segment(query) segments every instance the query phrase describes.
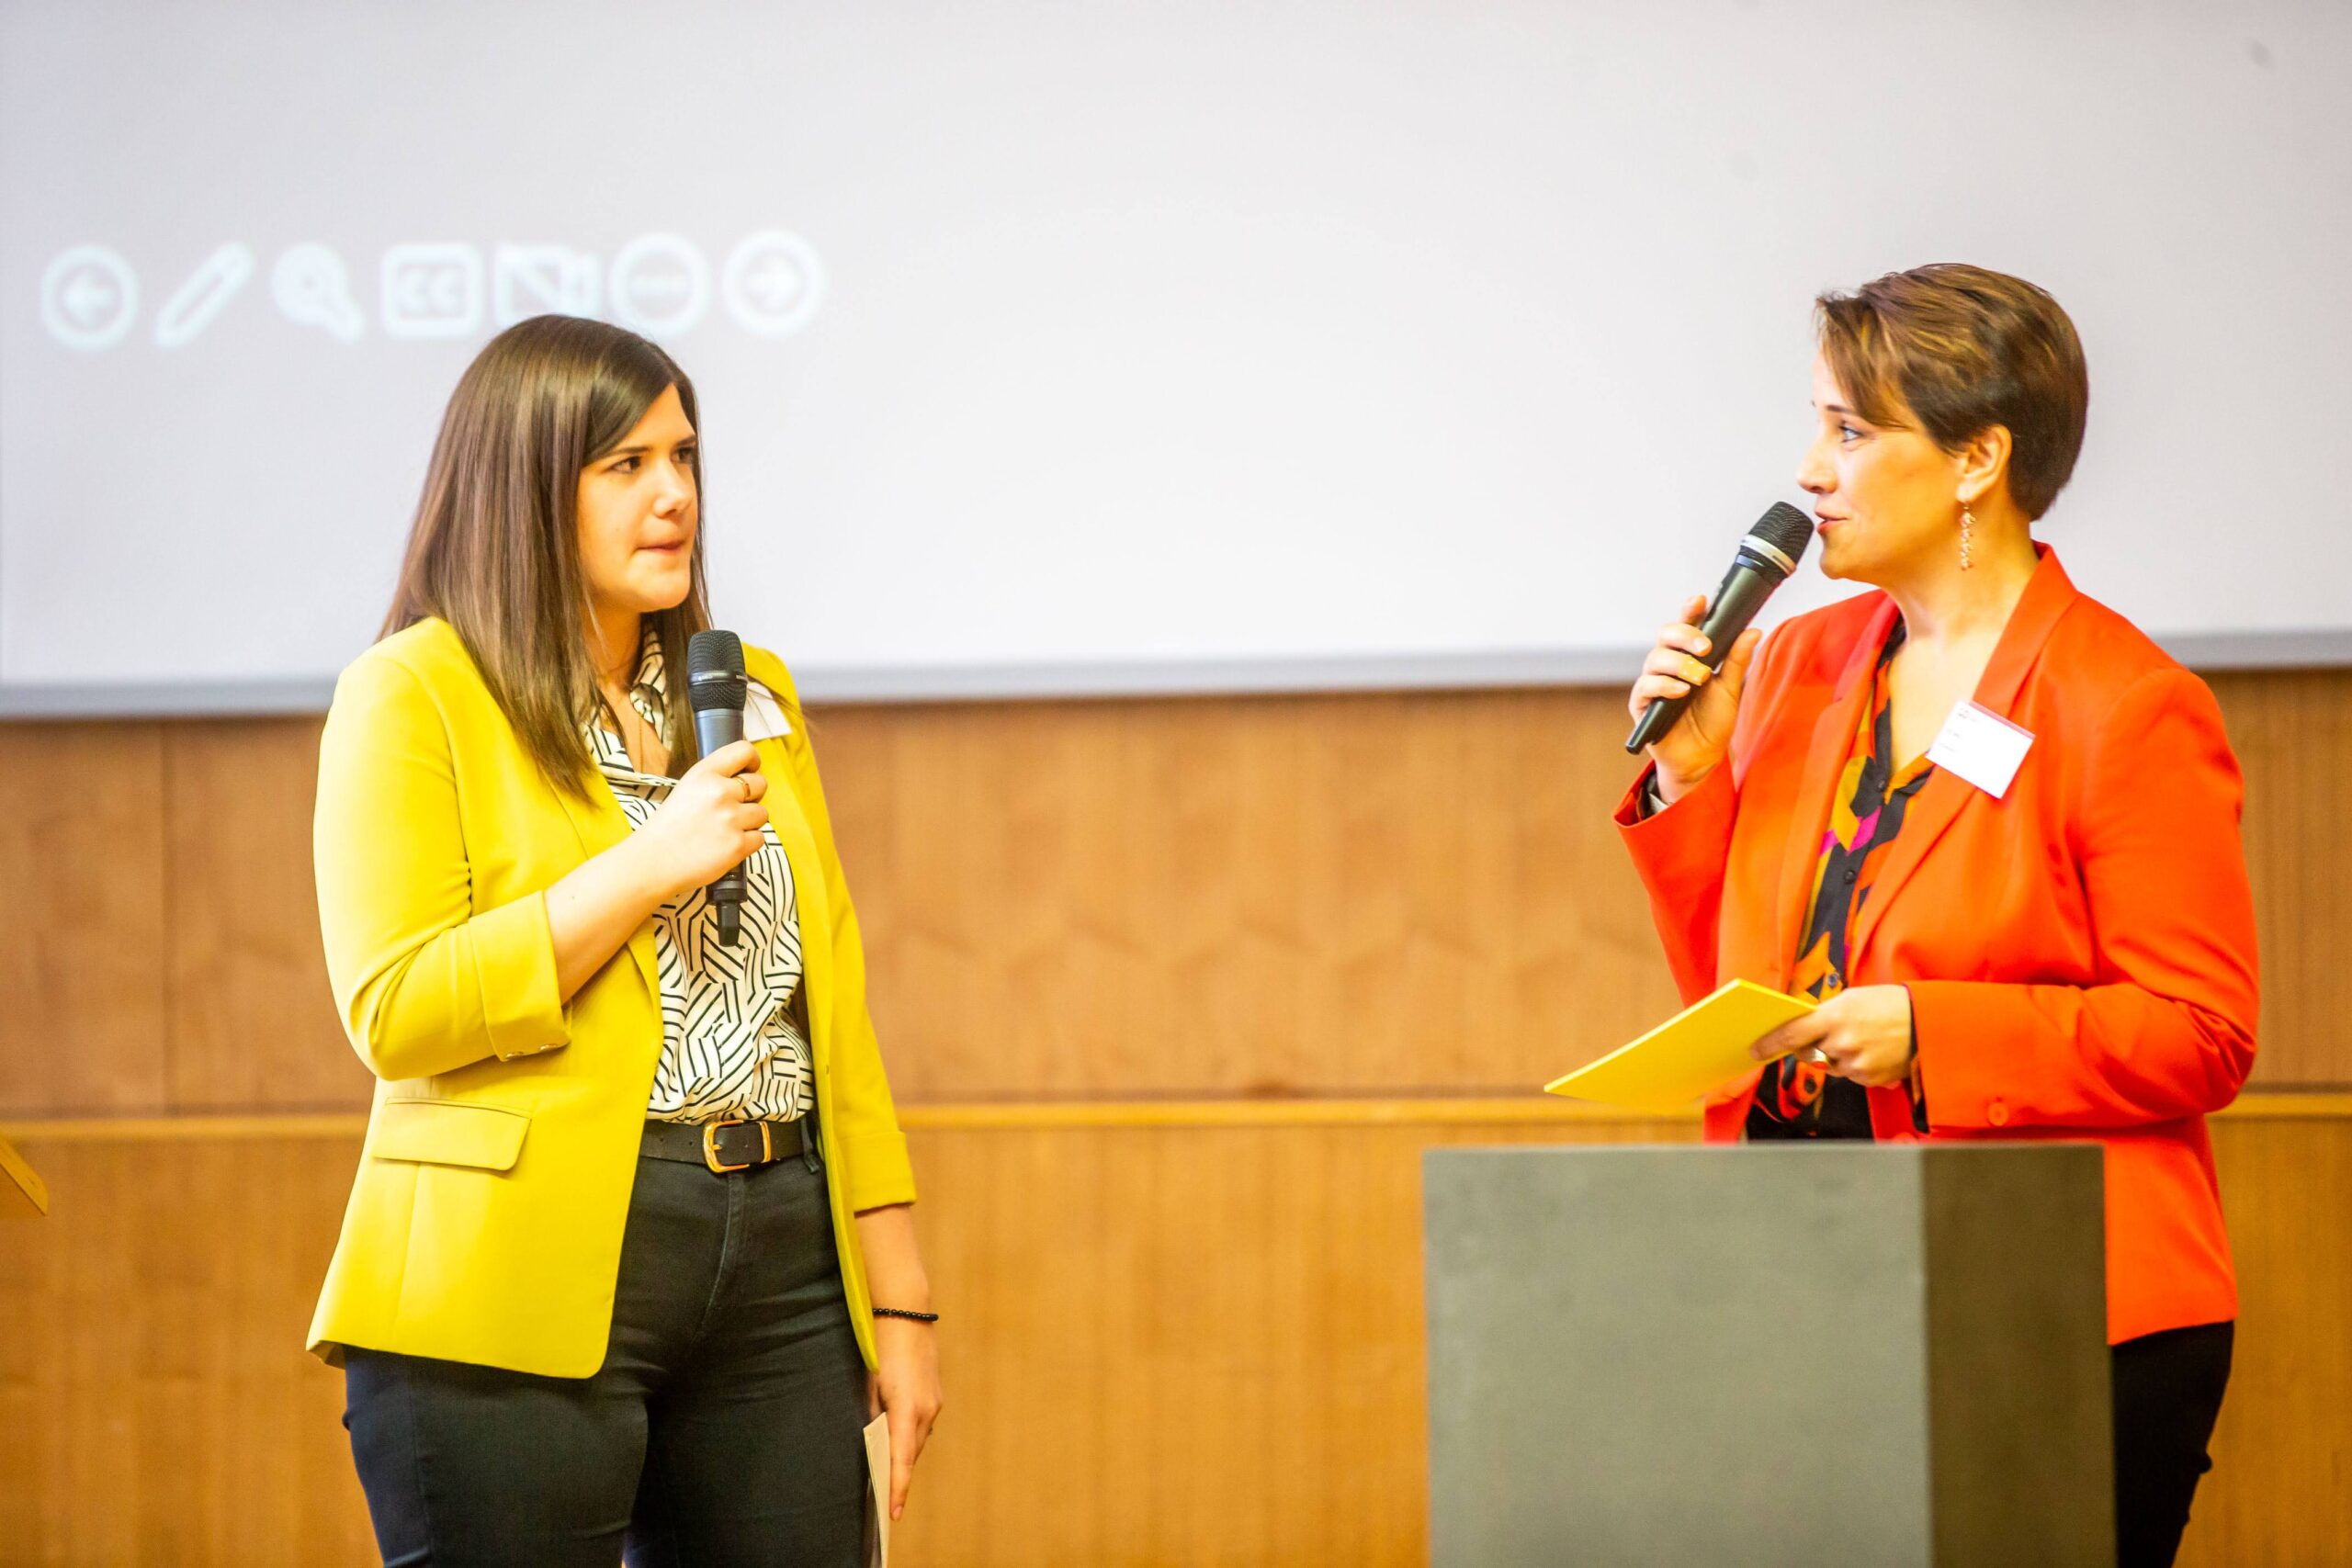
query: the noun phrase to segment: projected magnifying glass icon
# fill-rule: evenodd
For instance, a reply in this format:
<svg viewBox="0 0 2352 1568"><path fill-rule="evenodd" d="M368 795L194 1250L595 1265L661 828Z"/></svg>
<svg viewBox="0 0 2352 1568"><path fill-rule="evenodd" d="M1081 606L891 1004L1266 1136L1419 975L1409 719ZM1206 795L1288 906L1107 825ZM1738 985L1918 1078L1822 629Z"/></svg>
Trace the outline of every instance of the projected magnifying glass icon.
<svg viewBox="0 0 2352 1568"><path fill-rule="evenodd" d="M343 343L355 341L363 334L365 319L350 297L347 270L339 255L322 243L302 243L290 248L278 258L272 271L271 287L273 299L283 314L299 324L318 326Z"/></svg>

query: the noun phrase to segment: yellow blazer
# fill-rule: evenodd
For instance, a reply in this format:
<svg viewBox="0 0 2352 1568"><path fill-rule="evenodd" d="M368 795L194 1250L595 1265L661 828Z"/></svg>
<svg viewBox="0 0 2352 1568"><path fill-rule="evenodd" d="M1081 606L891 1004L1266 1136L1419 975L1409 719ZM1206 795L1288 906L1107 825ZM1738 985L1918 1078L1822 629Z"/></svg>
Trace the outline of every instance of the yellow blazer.
<svg viewBox="0 0 2352 1568"><path fill-rule="evenodd" d="M311 1347L333 1361L350 1345L579 1379L594 1373L606 1353L622 1235L663 1030L650 920L568 1001L560 1000L544 891L588 858L628 837L628 820L599 780L593 806L554 790L526 754L452 627L430 618L381 641L343 671L323 732L314 833L322 931L331 981L352 1044L379 1080L354 1190L311 1329ZM914 1199L911 1170L867 1011L861 942L806 735L757 742L771 816L795 878L823 1156L849 1313L869 1367L876 1353L854 1213ZM791 678L773 654L746 647L747 674L793 700Z"/></svg>

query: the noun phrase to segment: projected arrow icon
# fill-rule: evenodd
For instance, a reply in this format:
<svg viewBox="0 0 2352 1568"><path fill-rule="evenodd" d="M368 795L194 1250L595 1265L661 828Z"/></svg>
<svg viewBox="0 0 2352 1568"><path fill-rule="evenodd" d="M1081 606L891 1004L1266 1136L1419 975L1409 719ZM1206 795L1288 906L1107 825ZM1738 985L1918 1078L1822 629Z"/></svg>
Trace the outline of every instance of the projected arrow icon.
<svg viewBox="0 0 2352 1568"><path fill-rule="evenodd" d="M766 231L751 235L734 248L722 276L722 292L731 313L745 330L763 336L783 337L799 330L812 318L820 304L824 283L823 268L812 246L798 236L783 231Z"/></svg>
<svg viewBox="0 0 2352 1568"><path fill-rule="evenodd" d="M136 276L120 254L105 246L77 245L55 256L43 273L40 308L44 325L55 339L71 348L92 351L107 348L126 335L138 309Z"/></svg>
<svg viewBox="0 0 2352 1568"><path fill-rule="evenodd" d="M118 291L98 276L85 273L75 276L63 291L62 300L65 310L76 325L85 331L96 325L119 298Z"/></svg>

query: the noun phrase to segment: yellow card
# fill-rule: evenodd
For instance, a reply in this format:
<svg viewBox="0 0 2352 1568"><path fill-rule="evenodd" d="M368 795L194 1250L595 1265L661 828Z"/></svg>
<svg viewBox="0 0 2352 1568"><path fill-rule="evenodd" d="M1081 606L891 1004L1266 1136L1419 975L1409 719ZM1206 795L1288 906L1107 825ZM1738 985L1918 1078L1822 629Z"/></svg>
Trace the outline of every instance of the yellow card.
<svg viewBox="0 0 2352 1568"><path fill-rule="evenodd" d="M45 1213L48 1207L47 1189L41 1179L21 1157L4 1137L0 1137L0 1213Z"/></svg>
<svg viewBox="0 0 2352 1568"><path fill-rule="evenodd" d="M1649 1032L1546 1086L1547 1092L1646 1111L1676 1111L1757 1068L1748 1049L1764 1033L1812 1010L1813 1002L1736 978Z"/></svg>

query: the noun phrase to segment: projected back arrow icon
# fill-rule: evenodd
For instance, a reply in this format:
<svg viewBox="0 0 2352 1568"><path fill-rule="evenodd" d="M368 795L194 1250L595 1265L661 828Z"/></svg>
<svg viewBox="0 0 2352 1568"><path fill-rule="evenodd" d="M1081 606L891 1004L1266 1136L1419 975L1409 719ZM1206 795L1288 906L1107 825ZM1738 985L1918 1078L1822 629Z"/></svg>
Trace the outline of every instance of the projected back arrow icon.
<svg viewBox="0 0 2352 1568"><path fill-rule="evenodd" d="M116 291L92 274L85 273L76 276L65 290L62 301L67 311L79 325L86 329L96 323L118 298Z"/></svg>
<svg viewBox="0 0 2352 1568"><path fill-rule="evenodd" d="M42 276L40 308L44 326L62 344L79 350L93 351L110 347L128 332L137 310L137 279L122 255L104 246L86 244L70 248L51 259Z"/></svg>

